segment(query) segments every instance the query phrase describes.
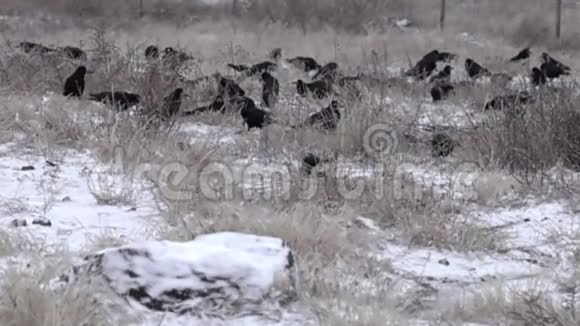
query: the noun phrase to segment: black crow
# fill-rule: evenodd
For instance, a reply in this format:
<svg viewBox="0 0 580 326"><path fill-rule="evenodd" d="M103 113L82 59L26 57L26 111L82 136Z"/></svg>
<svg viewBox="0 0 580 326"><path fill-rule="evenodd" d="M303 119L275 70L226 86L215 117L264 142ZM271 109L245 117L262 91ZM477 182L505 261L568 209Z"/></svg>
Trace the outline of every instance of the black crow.
<svg viewBox="0 0 580 326"><path fill-rule="evenodd" d="M262 91L262 100L266 107L271 108L276 105L279 94L279 83L277 79L267 72L263 72L261 76L262 84L263 84Z"/></svg>
<svg viewBox="0 0 580 326"><path fill-rule="evenodd" d="M435 85L435 86L431 88L430 92L433 102L435 102L446 99L454 91L454 87L450 84L444 83L443 84Z"/></svg>
<svg viewBox="0 0 580 326"><path fill-rule="evenodd" d="M86 66L79 66L72 75L67 78L64 85L63 95L66 96L81 97L84 91L85 85L85 75L87 72Z"/></svg>
<svg viewBox="0 0 580 326"><path fill-rule="evenodd" d="M541 55L542 62L554 67L556 67L564 72L568 72L568 74L571 70L569 66L563 64L557 60L553 58L548 54L544 52Z"/></svg>
<svg viewBox="0 0 580 326"><path fill-rule="evenodd" d="M159 116L162 121L166 121L174 117L178 113L180 109L183 92L183 88L177 88L163 99L163 103L159 112Z"/></svg>
<svg viewBox="0 0 580 326"><path fill-rule="evenodd" d="M451 137L444 133L437 133L432 136L431 143L431 152L433 157L445 157L450 155L453 151L456 144L454 140Z"/></svg>
<svg viewBox="0 0 580 326"><path fill-rule="evenodd" d="M442 70L436 75L431 77L430 82L430 83L439 82L449 82L451 77L451 73L453 69L453 67L446 65L443 70Z"/></svg>
<svg viewBox="0 0 580 326"><path fill-rule="evenodd" d="M81 49L77 47L66 46L64 47L58 49L58 50L67 57L74 60L79 59L86 58L86 53Z"/></svg>
<svg viewBox="0 0 580 326"><path fill-rule="evenodd" d="M333 131L336 129L341 118L341 114L338 109L339 105L338 101L332 100L329 106L316 113L313 114L307 118L303 125L313 127L321 131Z"/></svg>
<svg viewBox="0 0 580 326"><path fill-rule="evenodd" d="M316 60L310 57L306 57L298 56L298 57L287 59L287 62L302 70L306 73L308 73L311 71L317 70L321 69L321 67L316 61Z"/></svg>
<svg viewBox="0 0 580 326"><path fill-rule="evenodd" d="M541 70L548 79L554 79L564 75L570 75L570 67L567 66L549 56L547 53L542 53L541 57L543 62L540 68Z"/></svg>
<svg viewBox="0 0 580 326"><path fill-rule="evenodd" d="M432 72L436 69L440 54L438 50L434 50L424 55L409 71L405 72L405 76L411 76L422 80L431 75Z"/></svg>
<svg viewBox="0 0 580 326"><path fill-rule="evenodd" d="M551 79L555 79L560 77L561 76L570 75L570 73L569 72L564 70L557 66L550 63L542 63L540 67L540 69L543 73L546 78Z"/></svg>
<svg viewBox="0 0 580 326"><path fill-rule="evenodd" d="M471 59L472 58L467 58L465 61L465 69L469 77L473 79L476 79L482 76L491 76L491 72L490 72L479 64Z"/></svg>
<svg viewBox="0 0 580 326"><path fill-rule="evenodd" d="M434 70L436 69L437 65L435 61L421 61L417 63L417 65L412 68L406 72L405 71L405 76L411 76L416 78L420 80L422 80L426 78L431 75Z"/></svg>
<svg viewBox="0 0 580 326"><path fill-rule="evenodd" d="M333 81L335 76L336 76L336 72L338 68L338 64L334 62L330 62L321 68L320 69L312 78L312 80L318 80L327 79Z"/></svg>
<svg viewBox="0 0 580 326"><path fill-rule="evenodd" d="M141 98L140 95L132 93L121 91L116 91L114 92L108 91L105 92L90 94L89 99L94 101L101 102L107 104L116 108L120 111L125 111L131 107L139 103Z"/></svg>
<svg viewBox="0 0 580 326"><path fill-rule="evenodd" d="M332 91L332 85L328 81L322 80L315 81L311 83L307 83L299 79L296 83L297 93L303 97L307 97L307 94L312 93L314 97L318 99L322 99L330 95Z"/></svg>
<svg viewBox="0 0 580 326"><path fill-rule="evenodd" d="M234 81L230 79L224 77L220 77L218 87L218 95L228 98L229 97L241 96L245 96L245 91Z"/></svg>
<svg viewBox="0 0 580 326"><path fill-rule="evenodd" d="M535 67L532 69L531 76L531 81L534 86L538 86L546 84L546 76L542 70L537 67Z"/></svg>
<svg viewBox="0 0 580 326"><path fill-rule="evenodd" d="M492 110L501 110L505 108L508 109L514 109L516 112L521 110L519 106L527 104L531 100L531 96L525 91L520 91L514 94L497 96L485 104L485 111Z"/></svg>
<svg viewBox="0 0 580 326"><path fill-rule="evenodd" d="M509 60L509 62L515 62L528 59L530 57L530 53L531 53L529 48L524 48L526 49L521 50L518 54Z"/></svg>
<svg viewBox="0 0 580 326"><path fill-rule="evenodd" d="M253 128L258 128L260 129L269 124L273 122L270 113L270 112L257 108L253 100L250 98L244 96L236 100L236 103L240 109L240 113L243 119L249 130Z"/></svg>
<svg viewBox="0 0 580 326"><path fill-rule="evenodd" d="M53 52L55 52L55 50L51 48L46 47L43 45L36 43L24 41L25 42L20 42L18 46L17 47L21 49L24 53L31 54L45 54Z"/></svg>
<svg viewBox="0 0 580 326"><path fill-rule="evenodd" d="M145 53L145 58L149 60L154 60L158 59L159 55L159 49L157 46L153 45L149 45L145 50L144 55Z"/></svg>

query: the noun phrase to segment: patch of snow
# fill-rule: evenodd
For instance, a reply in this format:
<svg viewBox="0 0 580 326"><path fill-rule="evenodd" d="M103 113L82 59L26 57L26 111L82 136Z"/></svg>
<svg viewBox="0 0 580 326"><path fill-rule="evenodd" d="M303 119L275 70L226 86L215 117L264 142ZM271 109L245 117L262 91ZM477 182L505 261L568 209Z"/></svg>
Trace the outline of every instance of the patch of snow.
<svg viewBox="0 0 580 326"><path fill-rule="evenodd" d="M578 215L571 213L569 209L561 202L547 202L545 203L529 203L526 206L517 208L500 208L492 210L488 212L479 212L478 215L483 217L492 227L509 232L510 236L509 244L514 248L527 248L553 256L563 248L560 247L567 244L563 242L567 239L562 236L568 233L572 233L580 232L580 220Z"/></svg>
<svg viewBox="0 0 580 326"><path fill-rule="evenodd" d="M447 283L457 283L468 284L481 283L493 279L510 279L536 275L544 270L536 265L523 261L516 261L500 254L493 254L473 253L465 254L428 248L416 249L410 249L399 245L389 244L383 253L385 258L389 259L395 269L406 274ZM449 265L440 263L444 259L448 261Z"/></svg>
<svg viewBox="0 0 580 326"><path fill-rule="evenodd" d="M137 240L147 236L150 226L148 219L155 211L155 207L142 205L130 206L119 206L99 205L88 183L90 172L99 166L89 154L70 150L62 153L62 159L55 160L56 166L50 166L42 156L28 153L19 153L7 145L0 149L0 184L3 190L2 201L6 203L18 200L25 201L26 205L19 210L0 216L0 226L9 232L23 232L8 225L15 219L24 219L29 222L26 231L44 238L46 246L64 247L72 251L84 250L90 245L90 241L106 233ZM51 220L52 226L48 227L31 224L32 219L45 218ZM32 165L35 170L21 171L22 166Z"/></svg>

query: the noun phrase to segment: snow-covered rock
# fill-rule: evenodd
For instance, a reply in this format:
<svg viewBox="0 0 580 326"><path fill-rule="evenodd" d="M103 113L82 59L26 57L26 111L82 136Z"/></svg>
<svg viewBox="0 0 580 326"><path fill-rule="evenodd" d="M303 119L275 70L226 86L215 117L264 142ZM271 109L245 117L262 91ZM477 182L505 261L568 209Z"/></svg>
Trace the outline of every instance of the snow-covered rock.
<svg viewBox="0 0 580 326"><path fill-rule="evenodd" d="M264 307L280 307L292 301L296 296L296 271L293 255L287 243L281 239L276 238L229 232L202 235L189 242L151 241L102 250L85 258L85 263L75 269L77 273L99 277L106 282L115 293L126 299L137 302L153 311L168 311L182 314L232 316L258 311Z"/></svg>

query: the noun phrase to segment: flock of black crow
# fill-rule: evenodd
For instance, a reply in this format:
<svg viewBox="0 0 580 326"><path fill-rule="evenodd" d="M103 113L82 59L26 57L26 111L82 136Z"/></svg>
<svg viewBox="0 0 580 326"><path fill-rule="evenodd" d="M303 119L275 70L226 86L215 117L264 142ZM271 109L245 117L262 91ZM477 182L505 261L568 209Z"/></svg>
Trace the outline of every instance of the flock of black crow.
<svg viewBox="0 0 580 326"><path fill-rule="evenodd" d="M278 79L271 74L278 68L277 62L265 61L252 65L228 64L229 67L238 73L244 78L248 78L257 76L262 83L262 105L268 109L259 108L233 78L223 76L219 73L192 81L188 81L189 86L204 81L214 80L217 84L217 93L210 104L187 112L180 111L181 97L184 93L183 87L177 88L163 99L163 103L154 115L164 121L178 116L188 116L210 111L222 113L231 112L239 112L249 130L253 128L261 128L274 122L270 109L277 104L280 92L280 85ZM342 88L352 87L351 81L357 80L357 77L343 76L338 73L338 65L334 62L321 66L311 57L296 57L286 61L307 73L312 71L316 72L311 82L297 81L296 86L297 93L304 97L311 95L317 99L324 99L336 94L333 88L335 84ZM339 109L339 101L332 99L329 106L308 117L303 123L291 126L291 128L313 127L323 132L329 132L336 129L341 116ZM140 102L140 95L122 91L105 92L89 94L88 99L109 104L118 110L124 111ZM85 76L89 70L84 66L80 66L65 81L63 96L82 97L85 86ZM163 61L177 59L181 63L192 58L170 47L160 51L158 47L152 45L145 48L145 58L149 61L154 61L159 59ZM270 56L275 61L279 61L281 57L281 48L273 50ZM41 44L36 48L44 48Z"/></svg>
<svg viewBox="0 0 580 326"><path fill-rule="evenodd" d="M270 53L269 60L250 65L240 64L227 64L238 76L237 81L256 76L262 83L262 108L258 107L234 79L217 73L185 82L189 85L196 85L201 82L214 81L217 85L217 93L209 105L186 112L181 111L181 99L184 94L183 88L177 88L164 98L159 108L155 110L155 116L164 122L179 116L188 116L210 111L222 113L231 112L241 115L248 129L260 128L275 122L270 110L276 106L280 93L280 84L274 74L280 65L282 51L279 47ZM330 104L325 108L311 115L302 123L290 127L293 128L312 127L323 132L331 132L335 130L341 118L339 98L347 93L357 99L361 99L361 93L355 82L365 78L364 73L353 76L346 76L340 72L338 64L334 61L321 66L313 57L298 56L284 61L300 70L306 75L312 75L309 81L299 79L293 83L299 96L317 99L331 98ZM451 75L454 69L449 63L437 72L438 62L448 63L457 59L457 55L449 52L433 50L421 58L415 65L405 72L403 76L426 81L431 84L430 94L434 103L443 100L454 94L455 87L451 80ZM542 64L538 67L533 67L530 73L531 85L540 88L550 80L570 74L570 68L545 53L540 56ZM121 91L112 92L107 91L88 95L88 99L105 103L123 112L141 101L140 95ZM144 55L148 62L169 61L179 64L193 58L168 46L162 52L155 44L145 48ZM21 42L19 46L25 53L60 53L72 59L87 57L83 50L73 47L67 47L52 49L39 44L28 42ZM65 81L63 94L67 96L82 97L85 86L85 75L89 72L85 66L80 66ZM531 98L527 91L518 91L513 94L497 96L485 104L485 110L500 110L505 106L525 103ZM470 58L465 58L464 67L468 77L473 81L483 77L513 79L505 73L493 73L483 66ZM435 133L431 140L432 156L448 156L457 143L444 133ZM531 53L530 48L525 48L507 62L518 62L530 59ZM308 156L304 162L315 166L320 160Z"/></svg>

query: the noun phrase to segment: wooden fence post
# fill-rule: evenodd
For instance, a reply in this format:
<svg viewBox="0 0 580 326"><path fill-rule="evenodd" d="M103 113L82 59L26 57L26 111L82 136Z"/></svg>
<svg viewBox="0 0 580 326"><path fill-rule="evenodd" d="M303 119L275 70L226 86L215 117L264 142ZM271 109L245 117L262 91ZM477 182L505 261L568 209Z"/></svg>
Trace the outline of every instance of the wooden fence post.
<svg viewBox="0 0 580 326"><path fill-rule="evenodd" d="M446 13L446 0L441 0L440 17L440 30L443 30L444 28L445 19Z"/></svg>
<svg viewBox="0 0 580 326"><path fill-rule="evenodd" d="M562 0L557 0L556 3L556 27L555 25L556 33L556 38L558 38L559 40L561 33L561 25L562 5Z"/></svg>

